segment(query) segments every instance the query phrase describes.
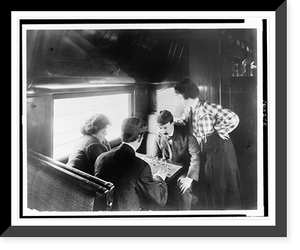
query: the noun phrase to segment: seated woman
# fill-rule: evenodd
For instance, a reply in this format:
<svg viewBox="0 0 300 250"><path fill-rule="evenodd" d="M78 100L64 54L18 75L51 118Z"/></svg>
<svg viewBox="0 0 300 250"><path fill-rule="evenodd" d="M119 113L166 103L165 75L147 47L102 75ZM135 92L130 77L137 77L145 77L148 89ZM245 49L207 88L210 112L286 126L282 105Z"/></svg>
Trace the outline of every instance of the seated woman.
<svg viewBox="0 0 300 250"><path fill-rule="evenodd" d="M78 139L75 144L69 157L67 165L68 165L92 175L94 174L94 164L96 160L99 155L110 150L111 148L108 142L105 137L107 134L107 126L112 124L111 123L108 117L102 114L96 114L89 118L83 125L80 130L83 136Z"/></svg>

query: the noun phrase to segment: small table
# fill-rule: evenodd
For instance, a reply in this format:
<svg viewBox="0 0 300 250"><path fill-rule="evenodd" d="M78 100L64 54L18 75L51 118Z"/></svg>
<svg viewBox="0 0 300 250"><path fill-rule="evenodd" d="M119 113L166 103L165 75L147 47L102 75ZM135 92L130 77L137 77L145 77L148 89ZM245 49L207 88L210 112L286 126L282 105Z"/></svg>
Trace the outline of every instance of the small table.
<svg viewBox="0 0 300 250"><path fill-rule="evenodd" d="M183 165L176 163L173 162L169 160L165 160L160 158L147 155L139 153L136 153L137 157L138 157L147 162L150 166L152 173L152 175L156 174L160 167L164 167L164 163L167 167L167 173L166 180L165 180L167 183L171 181L178 172L182 169Z"/></svg>

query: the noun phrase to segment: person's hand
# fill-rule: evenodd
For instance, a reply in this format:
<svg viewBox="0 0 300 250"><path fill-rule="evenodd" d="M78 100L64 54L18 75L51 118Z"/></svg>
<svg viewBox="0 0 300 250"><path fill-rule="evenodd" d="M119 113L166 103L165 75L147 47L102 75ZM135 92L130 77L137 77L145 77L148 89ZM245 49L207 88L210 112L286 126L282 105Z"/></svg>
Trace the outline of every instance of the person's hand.
<svg viewBox="0 0 300 250"><path fill-rule="evenodd" d="M157 135L161 137L163 135L161 131L162 130L158 128L157 133Z"/></svg>
<svg viewBox="0 0 300 250"><path fill-rule="evenodd" d="M189 187L190 189L192 182L194 180L188 177L180 177L177 182L181 194L184 194Z"/></svg>
<svg viewBox="0 0 300 250"><path fill-rule="evenodd" d="M167 164L159 164L158 171L157 170L157 175L161 176L162 179L165 180L168 172L167 170L168 170Z"/></svg>
<svg viewBox="0 0 300 250"><path fill-rule="evenodd" d="M177 120L173 122L175 123L173 124L181 125L185 125L188 123L186 121L182 120Z"/></svg>
<svg viewBox="0 0 300 250"><path fill-rule="evenodd" d="M225 134L219 134L220 137L224 140L228 140L230 138L228 134L223 135Z"/></svg>

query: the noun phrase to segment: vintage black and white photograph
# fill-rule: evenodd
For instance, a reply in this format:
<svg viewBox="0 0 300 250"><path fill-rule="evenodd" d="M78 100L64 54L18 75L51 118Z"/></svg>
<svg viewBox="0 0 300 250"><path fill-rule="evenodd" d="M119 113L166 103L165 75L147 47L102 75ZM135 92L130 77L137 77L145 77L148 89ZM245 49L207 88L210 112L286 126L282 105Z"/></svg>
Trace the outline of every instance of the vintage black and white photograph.
<svg viewBox="0 0 300 250"><path fill-rule="evenodd" d="M274 25L271 18L235 15L210 16L207 12L201 18L163 19L149 19L71 18L30 18L21 20L19 33L20 83L18 87L21 116L19 169L15 170L19 177L19 198L16 202L21 225L29 220L32 225L134 226L218 226L229 226L274 225L275 169L269 155L274 153L273 120L274 105L273 93L274 47L272 43Z"/></svg>

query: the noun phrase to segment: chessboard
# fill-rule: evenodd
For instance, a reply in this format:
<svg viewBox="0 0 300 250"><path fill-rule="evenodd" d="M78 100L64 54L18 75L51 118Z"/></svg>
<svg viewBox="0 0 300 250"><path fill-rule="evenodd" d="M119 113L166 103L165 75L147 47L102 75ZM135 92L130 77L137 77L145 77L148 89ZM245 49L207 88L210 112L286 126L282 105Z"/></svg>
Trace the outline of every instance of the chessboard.
<svg viewBox="0 0 300 250"><path fill-rule="evenodd" d="M161 168L165 168L167 169L167 173L166 182L168 182L181 170L183 166L177 163L171 162L171 161L160 158L147 155L139 153L136 153L137 156L148 163L149 164L153 175L156 174L160 167Z"/></svg>

